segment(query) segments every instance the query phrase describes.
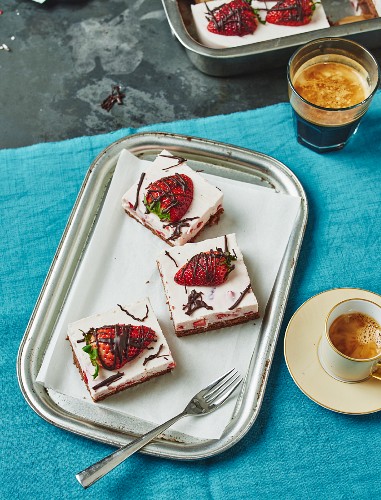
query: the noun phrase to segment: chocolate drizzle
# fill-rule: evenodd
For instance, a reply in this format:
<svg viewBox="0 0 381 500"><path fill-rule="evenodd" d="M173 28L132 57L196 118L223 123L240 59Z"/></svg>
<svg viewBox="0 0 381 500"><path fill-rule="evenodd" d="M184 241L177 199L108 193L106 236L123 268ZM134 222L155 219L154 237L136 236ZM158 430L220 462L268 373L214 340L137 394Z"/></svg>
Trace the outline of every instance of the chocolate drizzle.
<svg viewBox="0 0 381 500"><path fill-rule="evenodd" d="M133 208L135 210L136 210L138 205L139 199L139 194L143 180L145 176L145 173L143 172L140 177L139 182L137 187L136 198Z"/></svg>
<svg viewBox="0 0 381 500"><path fill-rule="evenodd" d="M227 309L232 310L236 308L240 303L244 297L248 292L251 288L251 283L249 283L249 285L243 290L238 298L234 304Z"/></svg>
<svg viewBox="0 0 381 500"><path fill-rule="evenodd" d="M200 218L198 217L200 216L196 216L194 217L190 217L182 219L178 221L171 222L163 226L164 228L169 227L173 227L174 229L173 233L167 238L166 237L166 241L173 241L180 237L181 235L181 229L184 227L188 227L191 225L187 222L193 220Z"/></svg>
<svg viewBox="0 0 381 500"><path fill-rule="evenodd" d="M177 268L178 266L178 265L175 260L166 249L165 254L165 255L169 257L174 263Z"/></svg>
<svg viewBox="0 0 381 500"><path fill-rule="evenodd" d="M186 315L190 316L193 312L201 308L205 308L212 311L213 307L206 304L202 298L203 293L201 292L197 292L194 288L190 293L188 297L188 300L187 304L183 305L183 311L184 309Z"/></svg>
<svg viewBox="0 0 381 500"><path fill-rule="evenodd" d="M102 356L98 357L102 367L108 370L114 370L118 364L126 363L137 357L148 344L156 340L156 333L151 329L142 325L136 326L120 324L114 325L107 325L100 328L91 328L88 333L92 335L95 339L96 345L99 353L101 350L101 344L105 344L110 346L110 350L113 356L113 363L111 366L106 364ZM133 328L138 330L138 336L132 337L131 333ZM109 332L109 336L105 336L105 332Z"/></svg>
<svg viewBox="0 0 381 500"><path fill-rule="evenodd" d="M171 209L179 204L178 196L172 191L179 186L186 197L185 192L189 191L187 183L181 175L177 173L170 176L159 179L148 186L145 200L151 199L149 202L145 201L146 209L146 213L150 213L149 206L159 202L165 198L169 200L168 206L164 209L162 209L162 213L168 213ZM163 187L158 187L158 183L160 183ZM190 183L192 181L188 178Z"/></svg>
<svg viewBox="0 0 381 500"><path fill-rule="evenodd" d="M246 23L243 13L249 11L253 12L253 9L249 5L233 6L233 7L229 4L223 4L211 10L206 2L205 5L207 10L206 17L207 21L212 23L217 32L222 33L228 28L231 28L239 33L246 34L254 32L250 25ZM229 10L226 13L221 9L226 8ZM217 12L219 16L215 16Z"/></svg>
<svg viewBox="0 0 381 500"><path fill-rule="evenodd" d="M260 8L257 10L264 10L268 12L283 12L281 19L284 22L296 22L300 23L304 22L306 17L310 17L310 14L304 10L303 5L303 0L293 0L293 5L289 5L289 0L280 0L274 6L269 9L265 8Z"/></svg>
<svg viewBox="0 0 381 500"><path fill-rule="evenodd" d="M227 235L224 235L224 242L225 254L228 255L229 255L228 239ZM237 256L235 251L236 250L232 249L232 253L235 258L234 260L237 260ZM218 250L222 252L222 249L216 249ZM233 268L232 271L234 268L233 266Z"/></svg>
<svg viewBox="0 0 381 500"><path fill-rule="evenodd" d="M154 359L160 357L164 357L159 355L161 351L164 346L162 343L159 347L158 351L156 353L149 356L144 359L143 366L144 366L150 361Z"/></svg>
<svg viewBox="0 0 381 500"><path fill-rule="evenodd" d="M216 248L216 250L210 249L210 252L201 252L193 256L182 268L179 272L182 279L188 269L190 269L192 273L192 278L194 281L201 270L205 276L205 286L214 285L217 272L217 267L220 263L222 258L225 258L228 262L225 278L226 279L227 275L235 269L235 266L230 264L230 260L236 260L236 255L233 248L233 255L230 254L229 251L225 252L220 248Z"/></svg>
<svg viewBox="0 0 381 500"><path fill-rule="evenodd" d="M181 157L172 155L168 155L160 154L159 156L161 157L173 159L177 160L177 163L161 170L165 171L178 166L186 162L186 159Z"/></svg>
<svg viewBox="0 0 381 500"><path fill-rule="evenodd" d="M119 304L117 304L119 308L129 316L135 320L140 322L144 322L147 318L149 313L149 309L147 303L146 306L146 313L144 317L142 318L138 318L133 315L130 313Z"/></svg>
<svg viewBox="0 0 381 500"><path fill-rule="evenodd" d="M94 386L93 387L94 390L98 389L104 386L109 386L110 384L123 377L124 373L123 372L119 372L116 374L112 375Z"/></svg>

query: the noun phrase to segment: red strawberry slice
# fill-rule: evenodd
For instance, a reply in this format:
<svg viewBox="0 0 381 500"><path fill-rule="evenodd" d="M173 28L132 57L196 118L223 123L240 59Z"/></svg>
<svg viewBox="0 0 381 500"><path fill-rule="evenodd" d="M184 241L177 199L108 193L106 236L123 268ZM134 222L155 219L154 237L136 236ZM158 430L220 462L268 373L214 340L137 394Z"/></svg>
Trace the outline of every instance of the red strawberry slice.
<svg viewBox="0 0 381 500"><path fill-rule="evenodd" d="M93 328L84 336L89 340L89 344L83 349L90 354L90 358L94 357L94 351L96 351L97 361L101 366L107 370L117 370L134 359L153 342L156 341L156 332L149 327L142 325L137 326L133 325L115 324L117 325L108 325L98 328ZM91 346L91 353L88 348Z"/></svg>
<svg viewBox="0 0 381 500"><path fill-rule="evenodd" d="M254 33L258 24L257 15L251 6L249 1L241 0L234 0L213 9L209 8L207 3L205 4L208 11L206 15L208 22L207 28L210 32L226 36L242 36Z"/></svg>
<svg viewBox="0 0 381 500"><path fill-rule="evenodd" d="M300 26L308 24L311 20L313 12L315 8L315 3L310 0L281 0L269 10L266 16L266 21L272 24L290 26Z"/></svg>
<svg viewBox="0 0 381 500"><path fill-rule="evenodd" d="M144 203L148 213L153 213L157 215L161 221L175 222L181 220L189 208L193 199L193 182L186 174L177 174L162 178L150 184L147 189L144 199Z"/></svg>
<svg viewBox="0 0 381 500"><path fill-rule="evenodd" d="M175 282L180 285L189 286L216 286L220 285L226 281L230 272L236 267L230 263L236 259L236 256L227 251L223 251L219 248L217 249L199 253L194 256L181 268L177 272L174 277Z"/></svg>

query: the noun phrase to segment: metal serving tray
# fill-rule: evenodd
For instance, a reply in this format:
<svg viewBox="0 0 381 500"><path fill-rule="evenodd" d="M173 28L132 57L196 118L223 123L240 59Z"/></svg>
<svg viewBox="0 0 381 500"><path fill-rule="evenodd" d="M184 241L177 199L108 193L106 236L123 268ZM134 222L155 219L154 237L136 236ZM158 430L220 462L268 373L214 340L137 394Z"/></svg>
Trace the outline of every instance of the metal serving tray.
<svg viewBox="0 0 381 500"><path fill-rule="evenodd" d="M301 198L301 206L264 317L261 332L231 420L220 439L189 442L160 439L144 448L143 453L174 459L200 459L217 454L229 448L241 439L254 423L260 409L295 268L307 221L307 201L303 188L293 173L284 165L275 159L260 153L225 144L196 138L164 133L143 133L120 139L104 150L92 163L87 173L20 346L17 363L18 380L23 394L30 406L44 419L56 426L91 439L117 446L125 445L134 438L133 432L126 432L126 417L107 408L99 408L95 405L89 405L46 389L35 381L56 323L60 316L68 292L99 216L121 150L126 149L138 157L151 160L165 148L178 156L186 157L193 168L202 168L205 172L262 186L272 190Z"/></svg>
<svg viewBox="0 0 381 500"><path fill-rule="evenodd" d="M172 32L185 49L189 58L196 68L204 73L214 76L230 76L257 72L264 69L278 67L286 64L293 52L299 47L313 39L324 37L346 37L354 40L370 49L381 46L381 18L371 19L309 32L256 43L240 47L224 49L213 49L200 44L197 38L191 11L191 0L161 0ZM330 23L335 23L341 18L354 14L353 5L349 0L321 0Z"/></svg>

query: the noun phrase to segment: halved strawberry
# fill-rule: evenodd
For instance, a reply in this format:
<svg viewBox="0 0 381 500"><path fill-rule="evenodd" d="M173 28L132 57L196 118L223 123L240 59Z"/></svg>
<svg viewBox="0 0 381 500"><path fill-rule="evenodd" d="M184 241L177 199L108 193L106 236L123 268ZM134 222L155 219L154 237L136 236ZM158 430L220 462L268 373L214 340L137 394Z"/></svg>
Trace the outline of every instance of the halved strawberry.
<svg viewBox="0 0 381 500"><path fill-rule="evenodd" d="M257 15L251 6L250 1L240 0L234 0L213 9L209 8L207 3L205 4L208 11L206 15L208 22L207 28L210 32L226 36L242 36L254 33L257 27L258 23Z"/></svg>
<svg viewBox="0 0 381 500"><path fill-rule="evenodd" d="M178 270L174 277L175 282L180 285L189 286L216 286L220 285L226 281L229 274L236 267L230 263L236 259L236 256L227 251L218 248L215 250L211 250L207 252L202 252L192 257L182 268Z"/></svg>
<svg viewBox="0 0 381 500"><path fill-rule="evenodd" d="M153 342L157 339L155 331L148 327L143 325L131 325L118 324L114 325L106 325L99 328L92 328L85 334L86 346L82 349L88 353L93 364L97 368L93 376L95 379L98 373L97 366L101 366L107 370L117 370L134 359Z"/></svg>
<svg viewBox="0 0 381 500"><path fill-rule="evenodd" d="M300 26L308 24L311 20L313 12L315 9L315 3L310 0L281 0L269 10L266 16L266 22L277 25L294 26Z"/></svg>
<svg viewBox="0 0 381 500"><path fill-rule="evenodd" d="M148 212L156 214L161 221L175 222L181 220L189 208L193 199L193 182L186 174L177 174L162 178L150 184L147 189L144 199L144 203Z"/></svg>

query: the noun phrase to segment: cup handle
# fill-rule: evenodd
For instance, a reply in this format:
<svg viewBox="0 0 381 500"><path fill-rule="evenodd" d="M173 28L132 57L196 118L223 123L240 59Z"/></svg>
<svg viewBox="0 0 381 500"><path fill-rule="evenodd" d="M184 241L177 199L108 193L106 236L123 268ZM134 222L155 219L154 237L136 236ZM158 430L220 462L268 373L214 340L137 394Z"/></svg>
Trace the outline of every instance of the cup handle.
<svg viewBox="0 0 381 500"><path fill-rule="evenodd" d="M370 376L378 380L381 380L381 361L378 361L374 366L376 367Z"/></svg>

